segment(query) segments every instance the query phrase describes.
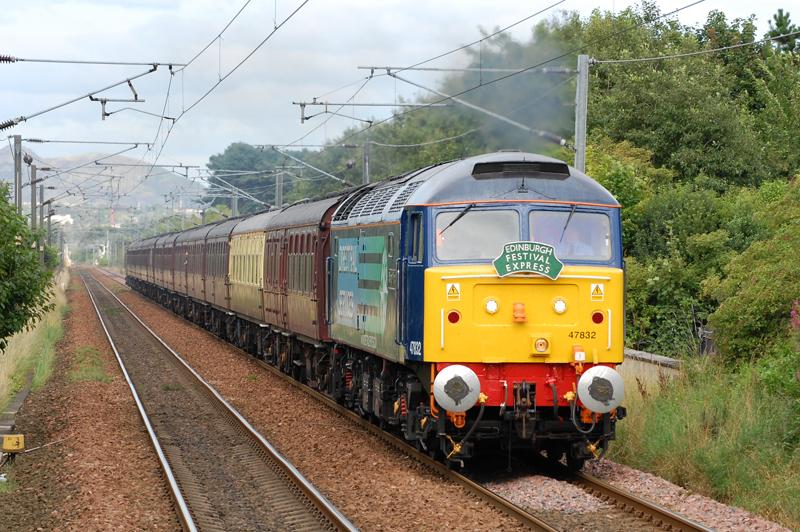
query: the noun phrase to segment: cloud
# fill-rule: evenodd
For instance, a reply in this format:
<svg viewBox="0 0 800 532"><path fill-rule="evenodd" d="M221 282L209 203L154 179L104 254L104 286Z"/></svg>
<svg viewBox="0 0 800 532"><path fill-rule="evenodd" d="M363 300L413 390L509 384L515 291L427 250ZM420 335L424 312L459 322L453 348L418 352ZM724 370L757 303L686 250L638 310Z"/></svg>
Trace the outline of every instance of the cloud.
<svg viewBox="0 0 800 532"><path fill-rule="evenodd" d="M234 141L284 143L299 137L324 120L322 116L300 125L298 108L290 102L310 99L368 74L355 68L360 65L407 65L479 38L478 27L493 28L513 22L545 6L507 0L451 0L422 3L399 0L314 0L301 10L273 39L177 124L162 157L199 165ZM243 0L34 0L5 5L0 27L8 53L22 57L101 59L125 61L185 61L207 44L242 5ZM272 29L275 18L283 19L300 1L253 0L219 43L215 43L184 72L171 76L166 68L133 82L143 103L109 103L109 110L129 106L160 115L168 83L172 80L166 114L174 116L192 103L250 51ZM0 65L3 74L0 86L0 120L30 114L145 70L145 67L91 66L22 63ZM86 100L30 120L11 131L28 137L149 141L154 138L158 119L128 110L101 121L99 104ZM393 101L397 96L413 100L418 90L382 76L369 82L355 101ZM306 140L317 144L356 124L350 120L335 117ZM750 8L740 1L696 6L689 15L702 21L710 8L729 9L736 15ZM48 145L41 156L60 156L82 150L76 146ZM528 39L532 23L554 14L553 10L513 30L514 37ZM389 115L390 109L349 109L360 117ZM130 91L124 85L106 93L106 97L131 98ZM465 58L457 54L432 63L437 66L460 64ZM355 85L326 97L332 100L346 100L356 89ZM431 86L440 75L414 73L413 78ZM604 9L620 9L629 2L595 1ZM769 0L759 9L761 20L767 20L774 10ZM583 2L571 0L558 8L590 10ZM669 11L682 3L662 2L662 11Z"/></svg>

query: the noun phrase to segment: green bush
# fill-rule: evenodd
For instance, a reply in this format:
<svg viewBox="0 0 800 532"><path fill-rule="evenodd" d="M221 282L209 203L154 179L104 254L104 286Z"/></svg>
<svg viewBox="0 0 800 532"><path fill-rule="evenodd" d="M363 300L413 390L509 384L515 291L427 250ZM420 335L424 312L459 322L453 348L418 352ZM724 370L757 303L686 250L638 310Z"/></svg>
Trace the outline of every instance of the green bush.
<svg viewBox="0 0 800 532"><path fill-rule="evenodd" d="M800 217L779 228L770 239L753 243L747 250L733 258L725 268L725 278L712 277L705 284L705 291L719 301L719 306L710 317L710 322L714 329L716 345L726 358L754 360L761 357L776 342L787 338L790 312L793 301L800 299L800 268L795 264L800 251Z"/></svg>
<svg viewBox="0 0 800 532"><path fill-rule="evenodd" d="M800 449L797 445L800 429L797 403L772 392L753 365L746 364L734 371L707 358L685 361L683 376L667 383L658 394L644 397L631 392L626 400L630 403L628 419L618 425L618 440L611 450L611 457L634 467L654 473L692 490L747 509L796 529L800 526L800 507L796 503L800 498Z"/></svg>
<svg viewBox="0 0 800 532"><path fill-rule="evenodd" d="M35 238L42 238L41 233L33 234L27 226L25 218L17 214L15 207L9 201L8 187L3 184L0 188L0 352L5 349L8 337L21 330L46 314L53 306L48 301L52 278L52 273L41 264L39 252L35 247Z"/></svg>

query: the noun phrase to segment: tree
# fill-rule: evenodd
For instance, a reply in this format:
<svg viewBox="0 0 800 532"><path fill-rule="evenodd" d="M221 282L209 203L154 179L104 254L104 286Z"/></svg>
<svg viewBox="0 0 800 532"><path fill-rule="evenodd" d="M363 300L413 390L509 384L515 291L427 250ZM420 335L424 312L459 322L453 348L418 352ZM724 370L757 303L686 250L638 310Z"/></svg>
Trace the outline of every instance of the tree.
<svg viewBox="0 0 800 532"><path fill-rule="evenodd" d="M770 37L775 37L794 33L798 31L798 27L791 23L790 14L782 9L778 9L777 13L773 16L773 20L769 22L770 31L766 35ZM795 35L791 36L785 37L776 40L779 50L793 53L796 48L798 39L800 39L800 35Z"/></svg>
<svg viewBox="0 0 800 532"><path fill-rule="evenodd" d="M0 187L0 352L6 348L8 337L29 326L53 307L48 301L51 284L52 274L41 265L38 251L35 246L35 237L42 238L42 233L34 235L27 226L25 218L17 214L15 208L9 201L8 187L4 185Z"/></svg>
<svg viewBox="0 0 800 532"><path fill-rule="evenodd" d="M275 183L274 170L282 164L285 158L275 151L270 149L261 150L243 142L236 142L229 145L223 153L211 156L207 167L213 171L213 176L209 178L210 182L224 189L230 189L229 184L245 191L269 205L275 204ZM259 211L265 208L263 204L239 197L239 213L250 213ZM211 201L213 205L231 205L231 198L205 197L204 203ZM287 181L284 186L284 195L291 191L292 183Z"/></svg>

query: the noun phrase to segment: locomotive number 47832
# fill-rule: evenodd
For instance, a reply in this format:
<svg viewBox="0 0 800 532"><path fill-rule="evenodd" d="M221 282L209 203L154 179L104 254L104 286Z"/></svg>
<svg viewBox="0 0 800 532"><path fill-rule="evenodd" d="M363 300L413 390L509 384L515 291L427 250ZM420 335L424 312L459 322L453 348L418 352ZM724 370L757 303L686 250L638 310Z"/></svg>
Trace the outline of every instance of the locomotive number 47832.
<svg viewBox="0 0 800 532"><path fill-rule="evenodd" d="M593 331L571 331L568 336L574 339L596 339L597 332Z"/></svg>

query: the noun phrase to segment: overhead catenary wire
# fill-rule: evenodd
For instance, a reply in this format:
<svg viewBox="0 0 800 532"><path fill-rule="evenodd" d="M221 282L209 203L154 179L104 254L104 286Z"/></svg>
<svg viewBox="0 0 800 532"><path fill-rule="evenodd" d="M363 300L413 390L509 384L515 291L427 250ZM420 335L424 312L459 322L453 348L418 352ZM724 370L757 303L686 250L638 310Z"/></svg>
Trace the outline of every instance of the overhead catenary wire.
<svg viewBox="0 0 800 532"><path fill-rule="evenodd" d="M482 128L478 127L453 136L438 139L419 143L407 144L396 144L382 143L374 141L368 141L369 144L382 147L403 148L421 147L440 143L455 140L471 134L481 129Z"/></svg>
<svg viewBox="0 0 800 532"><path fill-rule="evenodd" d="M205 46L198 52L181 68L177 70L179 72L184 70L194 62L198 58L220 38L246 8L250 4L252 0L246 0L239 10L237 12L227 23L219 33Z"/></svg>
<svg viewBox="0 0 800 532"><path fill-rule="evenodd" d="M184 64L173 62L157 61L135 62L112 61L96 60L81 60L59 59L27 58L22 58L6 55L0 55L0 63L4 62L9 63L23 62L42 63L73 64L99 65L116 66L186 66Z"/></svg>
<svg viewBox="0 0 800 532"><path fill-rule="evenodd" d="M800 31L796 31L791 33L765 38L760 40L747 42L711 49L667 55L637 58L612 59L602 60L592 59L591 64L617 64L634 63L678 59L720 52L764 43L795 36L800 36Z"/></svg>
<svg viewBox="0 0 800 532"><path fill-rule="evenodd" d="M149 146L152 143L135 141L130 142L118 141L106 141L84 140L72 140L50 139L28 138L23 138L22 142L39 143L55 143L78 144L87 144L110 145L145 145Z"/></svg>
<svg viewBox="0 0 800 532"><path fill-rule="evenodd" d="M0 123L0 130L6 129L14 126L20 123L74 103L81 100L121 85L126 84L133 80L143 77L156 71L158 67L154 66L147 71L141 73L124 79L120 81L82 95L62 103L31 114L22 116Z"/></svg>
<svg viewBox="0 0 800 532"><path fill-rule="evenodd" d="M695 0L695 1L641 23L635 24L614 33L607 37L599 38L565 52L542 61L523 69L467 88L450 96L461 96L481 88L495 84L533 69L540 67L584 50L591 45L626 33L646 22L653 22L672 15L704 2L706 0ZM375 122L371 125L367 127L349 134L338 142L344 143L374 127L392 120L399 117L425 109L424 105L423 107L414 108L396 113L384 119ZM433 100L431 103L440 103L445 101L450 98L442 98Z"/></svg>
<svg viewBox="0 0 800 532"><path fill-rule="evenodd" d="M172 132L179 121L184 116L200 103L222 83L235 72L272 38L276 33L300 11L310 0L304 0L293 10L278 24L242 59L231 69L227 73L222 76L204 93L196 100L177 115L168 129L164 139L153 161L153 164L157 163L167 143ZM125 194L128 194L140 186L148 177L147 175ZM251 2L248 0L236 16ZM191 64L195 57L186 64ZM230 23L223 29L223 31L229 27Z"/></svg>
<svg viewBox="0 0 800 532"><path fill-rule="evenodd" d="M436 60L475 45L493 37L529 20L563 3L566 0L560 0L532 14L526 16L504 27L497 30L491 34L465 45L460 46L447 51L404 68L404 70L416 67ZM375 75L374 71L371 71L369 76L344 85L315 98L318 99L363 81L362 85L348 98L347 102L351 101ZM298 143L323 126L334 116L330 115L324 121L298 139L283 146L288 147ZM368 129L376 124L371 121ZM378 74L376 75L383 76L388 74ZM337 112L342 109L340 108L335 111Z"/></svg>

